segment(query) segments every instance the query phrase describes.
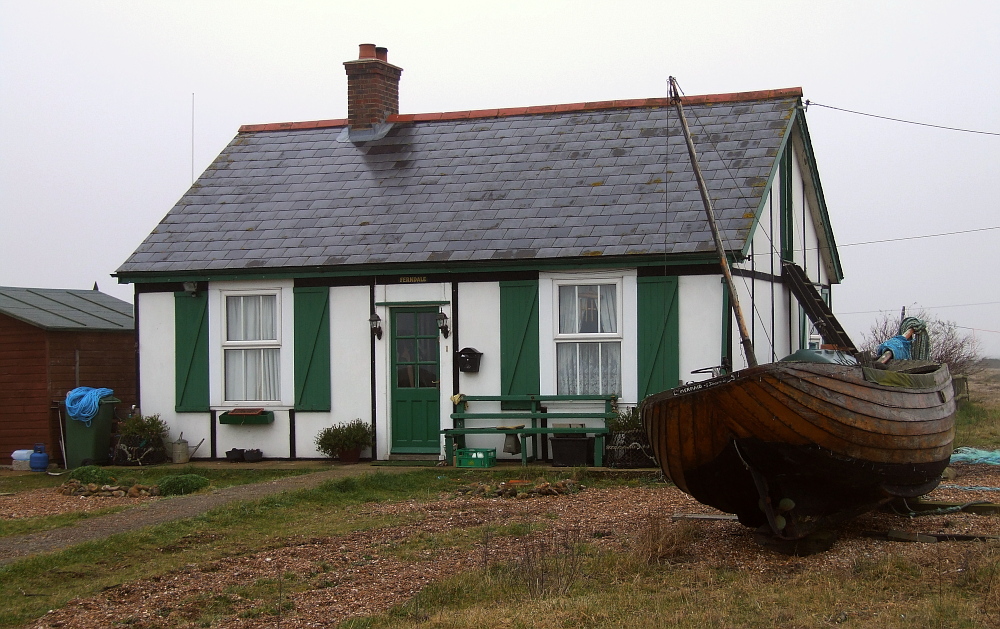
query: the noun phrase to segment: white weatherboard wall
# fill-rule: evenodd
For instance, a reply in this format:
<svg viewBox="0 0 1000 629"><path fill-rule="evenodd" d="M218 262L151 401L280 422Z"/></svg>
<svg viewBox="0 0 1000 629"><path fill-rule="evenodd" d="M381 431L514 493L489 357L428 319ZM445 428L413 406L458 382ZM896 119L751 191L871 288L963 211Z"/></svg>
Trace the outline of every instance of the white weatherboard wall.
<svg viewBox="0 0 1000 629"><path fill-rule="evenodd" d="M139 361L140 409L145 416L157 414L169 427L168 441L175 441L182 435L192 446L205 439L196 456L209 457L210 423L210 413L175 413L175 364L174 349L175 341L174 294L170 292L138 293L139 335L140 357Z"/></svg>
<svg viewBox="0 0 1000 629"><path fill-rule="evenodd" d="M469 395L498 395L501 387L500 362L500 291L498 282L460 283L458 308L459 318L459 334L457 350L467 347L474 348L483 354L478 373L459 373L459 392ZM480 407L485 411L499 410L499 404Z"/></svg>
<svg viewBox="0 0 1000 629"><path fill-rule="evenodd" d="M724 286L721 276L709 275L679 277L678 315L679 319L679 378L685 382L700 381L711 377L711 373L703 374L691 374L692 371L708 367L718 366L721 359L723 312L723 296Z"/></svg>
<svg viewBox="0 0 1000 629"><path fill-rule="evenodd" d="M370 290L368 286L331 287L329 296L330 308L331 412L296 412L295 446L297 458L313 458L326 456L316 449L315 438L323 428L348 422L359 418L366 422L371 422L371 333L368 319L370 315L369 306ZM364 450L361 456L370 456L370 450Z"/></svg>
<svg viewBox="0 0 1000 629"><path fill-rule="evenodd" d="M459 373L459 392L468 395L499 395L501 387L500 360L500 290L498 282L459 283L458 317L459 321L459 337L456 349L471 347L482 352L480 371L476 373ZM466 437L466 446L472 448L496 448L498 459L515 457L502 452L503 434L495 435L470 435ZM499 402L472 402L469 407L469 412L496 412L500 410ZM465 426L470 427L497 425L495 421L479 422L470 419ZM453 408L450 400L445 400L449 415ZM449 416L446 427L453 427L453 423Z"/></svg>

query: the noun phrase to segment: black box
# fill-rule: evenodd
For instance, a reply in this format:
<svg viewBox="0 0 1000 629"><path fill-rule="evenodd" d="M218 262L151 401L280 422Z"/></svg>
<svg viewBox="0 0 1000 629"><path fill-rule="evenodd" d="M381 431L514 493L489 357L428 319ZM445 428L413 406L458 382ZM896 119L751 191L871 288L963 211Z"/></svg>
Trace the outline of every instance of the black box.
<svg viewBox="0 0 1000 629"><path fill-rule="evenodd" d="M551 449L551 462L553 466L568 467L582 467L594 465L594 437L580 436L554 436L547 441Z"/></svg>

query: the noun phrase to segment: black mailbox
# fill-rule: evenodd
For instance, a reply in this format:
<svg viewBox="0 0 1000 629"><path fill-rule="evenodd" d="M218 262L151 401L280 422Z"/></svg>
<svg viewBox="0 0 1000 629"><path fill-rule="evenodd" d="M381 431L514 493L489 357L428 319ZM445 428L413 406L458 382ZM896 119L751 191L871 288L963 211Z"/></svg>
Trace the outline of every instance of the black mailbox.
<svg viewBox="0 0 1000 629"><path fill-rule="evenodd" d="M467 347L460 350L457 355L458 368L460 372L475 373L479 371L482 353L474 348Z"/></svg>

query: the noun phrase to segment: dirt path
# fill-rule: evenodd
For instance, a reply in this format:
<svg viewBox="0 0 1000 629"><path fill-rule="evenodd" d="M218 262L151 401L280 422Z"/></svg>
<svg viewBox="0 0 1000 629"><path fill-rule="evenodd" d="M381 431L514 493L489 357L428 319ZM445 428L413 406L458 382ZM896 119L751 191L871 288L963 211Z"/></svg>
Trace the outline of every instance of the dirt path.
<svg viewBox="0 0 1000 629"><path fill-rule="evenodd" d="M387 473L399 473L416 469L407 467L375 467L362 465L338 466L327 470L255 484L232 486L207 493L152 500L112 514L85 519L74 525L53 530L5 538L0 547L0 566L28 556L60 550L78 544L107 537L114 534L195 516L231 502L258 499L282 492L313 488L329 480L376 471Z"/></svg>

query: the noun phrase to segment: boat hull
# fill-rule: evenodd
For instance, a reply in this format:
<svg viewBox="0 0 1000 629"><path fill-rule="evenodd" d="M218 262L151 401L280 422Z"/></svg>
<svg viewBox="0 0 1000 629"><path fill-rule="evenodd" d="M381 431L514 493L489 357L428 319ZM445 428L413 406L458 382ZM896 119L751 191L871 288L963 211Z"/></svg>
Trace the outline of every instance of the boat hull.
<svg viewBox="0 0 1000 629"><path fill-rule="evenodd" d="M917 497L935 488L952 451L955 406L950 375L945 365L928 367L925 373L911 374L870 369L855 365L803 362L779 362L752 368L651 396L641 405L643 421L657 460L666 476L681 489L703 503L736 515L748 526L770 525L774 534L791 540L872 509L896 497Z"/></svg>

